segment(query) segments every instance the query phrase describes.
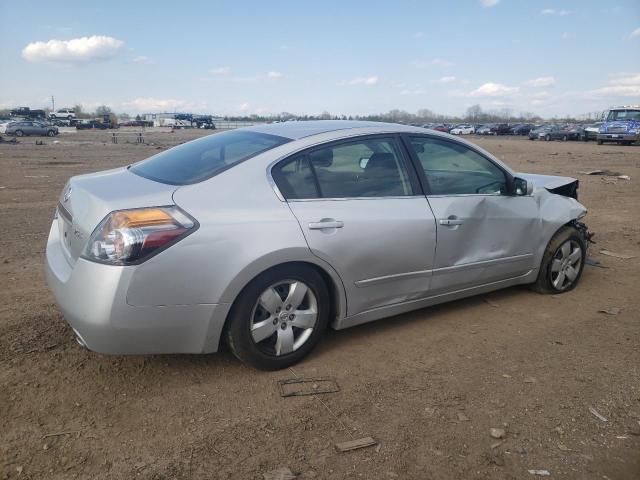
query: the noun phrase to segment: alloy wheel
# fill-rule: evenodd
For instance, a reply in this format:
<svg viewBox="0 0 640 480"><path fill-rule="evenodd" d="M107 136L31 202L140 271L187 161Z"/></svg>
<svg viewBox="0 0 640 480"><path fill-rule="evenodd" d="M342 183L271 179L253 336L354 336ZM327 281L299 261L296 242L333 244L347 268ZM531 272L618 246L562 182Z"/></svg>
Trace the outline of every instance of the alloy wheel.
<svg viewBox="0 0 640 480"><path fill-rule="evenodd" d="M318 304L316 296L310 287L300 280L285 280L272 285L262 292L253 308L251 318L251 336L255 344L263 353L273 356L281 356L294 352L307 342L316 326L318 318Z"/></svg>
<svg viewBox="0 0 640 480"><path fill-rule="evenodd" d="M556 290L561 291L568 289L576 280L582 265L582 256L583 254L581 246L574 240L568 240L560 246L556 252L551 263L550 273L551 277L551 282Z"/></svg>

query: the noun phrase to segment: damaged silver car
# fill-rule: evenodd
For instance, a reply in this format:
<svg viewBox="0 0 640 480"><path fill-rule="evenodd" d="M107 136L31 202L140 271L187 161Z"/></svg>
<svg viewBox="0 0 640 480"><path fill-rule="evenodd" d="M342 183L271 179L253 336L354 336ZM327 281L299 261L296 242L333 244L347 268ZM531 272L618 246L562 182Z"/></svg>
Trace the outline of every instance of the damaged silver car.
<svg viewBox="0 0 640 480"><path fill-rule="evenodd" d="M482 148L451 135L402 125L367 122L323 121L261 125L212 135L179 146L132 165L105 172L73 177L61 194L46 249L48 283L80 343L97 352L114 354L215 353L224 339L239 359L262 369L279 369L296 363L312 350L328 326L342 329L424 307L519 284L529 284L540 293L563 293L575 287L582 273L590 235L581 220L587 211L577 200L578 181L571 178L517 173Z"/></svg>

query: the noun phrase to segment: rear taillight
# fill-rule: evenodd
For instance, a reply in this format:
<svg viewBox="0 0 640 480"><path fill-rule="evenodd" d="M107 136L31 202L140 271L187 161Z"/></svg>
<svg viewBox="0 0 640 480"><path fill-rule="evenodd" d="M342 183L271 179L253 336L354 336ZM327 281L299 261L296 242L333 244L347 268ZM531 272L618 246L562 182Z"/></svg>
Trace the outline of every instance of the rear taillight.
<svg viewBox="0 0 640 480"><path fill-rule="evenodd" d="M139 263L190 234L195 230L197 222L176 206L114 211L105 217L92 234L86 246L82 256L89 260L116 265L129 265Z"/></svg>

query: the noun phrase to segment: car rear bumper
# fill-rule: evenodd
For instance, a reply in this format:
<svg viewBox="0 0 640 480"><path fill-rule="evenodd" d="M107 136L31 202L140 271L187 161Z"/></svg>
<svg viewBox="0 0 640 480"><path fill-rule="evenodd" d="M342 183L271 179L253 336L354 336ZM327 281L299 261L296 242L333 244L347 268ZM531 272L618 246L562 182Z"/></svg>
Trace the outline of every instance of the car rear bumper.
<svg viewBox="0 0 640 480"><path fill-rule="evenodd" d="M597 141L618 141L635 142L640 140L640 134L618 133L597 133Z"/></svg>
<svg viewBox="0 0 640 480"><path fill-rule="evenodd" d="M136 266L124 267L106 265L79 258L72 267L64 254L55 221L51 229L46 250L46 272L47 282L65 318L76 334L81 344L96 352L110 354L208 353L216 351L230 304L222 304L132 306L127 303L127 291Z"/></svg>

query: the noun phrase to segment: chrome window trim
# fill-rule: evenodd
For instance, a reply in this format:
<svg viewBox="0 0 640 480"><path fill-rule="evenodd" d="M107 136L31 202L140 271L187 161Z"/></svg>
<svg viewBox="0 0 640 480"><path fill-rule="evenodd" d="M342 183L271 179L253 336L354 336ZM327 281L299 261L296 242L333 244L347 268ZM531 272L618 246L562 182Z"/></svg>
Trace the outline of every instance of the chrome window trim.
<svg viewBox="0 0 640 480"><path fill-rule="evenodd" d="M404 199L408 199L425 198L424 195L413 195L409 196L390 196L368 197L345 197L323 198L299 199L284 200L289 203L302 202L325 201L340 201L363 200L375 200Z"/></svg>

